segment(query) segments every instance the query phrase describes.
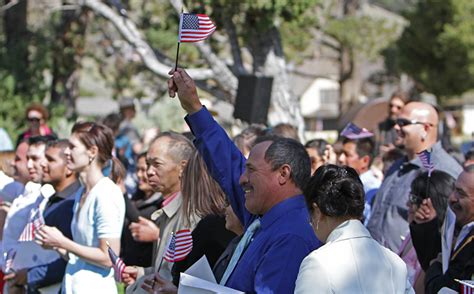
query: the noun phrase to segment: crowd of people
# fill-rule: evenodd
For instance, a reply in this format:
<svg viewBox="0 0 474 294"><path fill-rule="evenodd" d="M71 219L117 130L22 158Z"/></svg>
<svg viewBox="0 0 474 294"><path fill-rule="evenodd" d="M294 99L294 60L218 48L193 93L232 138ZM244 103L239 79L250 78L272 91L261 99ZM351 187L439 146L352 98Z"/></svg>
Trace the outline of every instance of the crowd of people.
<svg viewBox="0 0 474 294"><path fill-rule="evenodd" d="M444 288L460 290L459 280L474 280L474 149L467 152L464 162L459 162L445 150L438 137L439 113L435 107L426 103L410 101L403 93L397 92L389 100L388 118L375 130L368 131L351 124L333 144L321 139L308 140L303 146L295 126L281 124L267 129L252 125L231 139L199 99L194 82L183 69L172 70L168 85L170 97L177 97L187 114L185 118L191 133L161 132L149 142L142 141L131 120L135 114L133 100L123 99L120 114L111 114L99 122L76 122L68 138L59 139L47 125L48 112L43 106L34 104L25 111L29 127L18 139L14 151L0 151L0 208L1 260L5 293L117 293L119 284L124 285L126 293L178 293L181 274L205 255L218 284L246 293L435 293ZM181 258L171 261L164 258L170 249L172 236L183 230L191 230L192 249ZM111 251L121 257L119 262L111 256ZM419 155L428 154L428 162Z"/></svg>

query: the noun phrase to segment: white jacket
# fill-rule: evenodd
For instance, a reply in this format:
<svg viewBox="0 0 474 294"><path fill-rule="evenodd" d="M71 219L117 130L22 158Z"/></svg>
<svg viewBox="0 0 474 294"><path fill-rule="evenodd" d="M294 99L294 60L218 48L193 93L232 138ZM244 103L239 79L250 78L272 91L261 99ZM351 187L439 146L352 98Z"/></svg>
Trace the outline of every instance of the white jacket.
<svg viewBox="0 0 474 294"><path fill-rule="evenodd" d="M372 238L370 234L359 220L350 220L343 223L333 230L328 237L326 244L309 254L303 261L300 268L296 283L295 293L415 293L408 281L406 265L397 255L381 245Z"/></svg>

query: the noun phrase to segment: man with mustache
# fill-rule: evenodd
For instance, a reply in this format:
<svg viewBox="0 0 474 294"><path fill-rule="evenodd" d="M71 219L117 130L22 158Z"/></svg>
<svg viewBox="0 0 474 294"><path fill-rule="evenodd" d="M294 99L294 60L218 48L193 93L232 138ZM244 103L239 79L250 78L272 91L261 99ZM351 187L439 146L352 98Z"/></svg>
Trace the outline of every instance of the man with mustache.
<svg viewBox="0 0 474 294"><path fill-rule="evenodd" d="M310 224L309 215L302 191L310 178L310 160L305 148L296 140L278 137L266 137L259 140L251 150L248 160L244 157L220 126L214 120L209 112L200 102L194 82L183 69L170 72L174 76L168 81L169 93L172 98L177 93L182 106L188 114L185 119L196 138L194 142L214 179L219 183L246 231L238 245L221 280L220 284L248 293L290 293L294 291L297 274L303 258L320 245Z"/></svg>
<svg viewBox="0 0 474 294"><path fill-rule="evenodd" d="M456 216L456 226L452 243L452 251L447 269L443 274L442 261L437 259L432 262L426 273L425 282L425 287L426 293L436 293L445 286L458 291L460 285L453 279L466 280L473 280L474 276L474 165L470 165L464 169L456 181L454 190L448 200L449 206Z"/></svg>

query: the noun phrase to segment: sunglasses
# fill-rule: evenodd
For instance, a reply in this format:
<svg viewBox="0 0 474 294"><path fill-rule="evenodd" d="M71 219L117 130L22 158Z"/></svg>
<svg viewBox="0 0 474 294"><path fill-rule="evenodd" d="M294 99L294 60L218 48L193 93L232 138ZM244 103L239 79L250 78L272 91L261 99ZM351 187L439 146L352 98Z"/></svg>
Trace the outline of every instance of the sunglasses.
<svg viewBox="0 0 474 294"><path fill-rule="evenodd" d="M399 118L395 120L395 124L400 126L401 127L407 126L410 125L417 124L433 126L433 124L431 123L426 122L422 122L415 120L410 120L402 118Z"/></svg>
<svg viewBox="0 0 474 294"><path fill-rule="evenodd" d="M41 119L36 117L29 117L26 119L30 122L40 122Z"/></svg>

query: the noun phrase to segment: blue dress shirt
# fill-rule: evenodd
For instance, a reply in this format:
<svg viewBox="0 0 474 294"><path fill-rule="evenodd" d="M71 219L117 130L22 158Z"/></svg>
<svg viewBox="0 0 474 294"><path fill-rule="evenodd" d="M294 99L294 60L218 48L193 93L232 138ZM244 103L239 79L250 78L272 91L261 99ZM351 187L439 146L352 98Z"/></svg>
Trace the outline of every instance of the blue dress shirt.
<svg viewBox="0 0 474 294"><path fill-rule="evenodd" d="M240 259L235 269L227 282L226 286L248 293L294 293L295 283L301 262L309 253L318 248L321 244L317 239L309 222L310 218L303 195L297 195L285 200L272 207L265 215L261 216L261 227L255 234L253 240ZM257 216L250 213L245 207L245 194L239 183L240 176L245 170L245 158L230 139L225 132L215 121L204 106L200 111L189 115L185 118L195 137L194 143L202 156L210 172L226 194L234 211L246 228L250 225Z"/></svg>

